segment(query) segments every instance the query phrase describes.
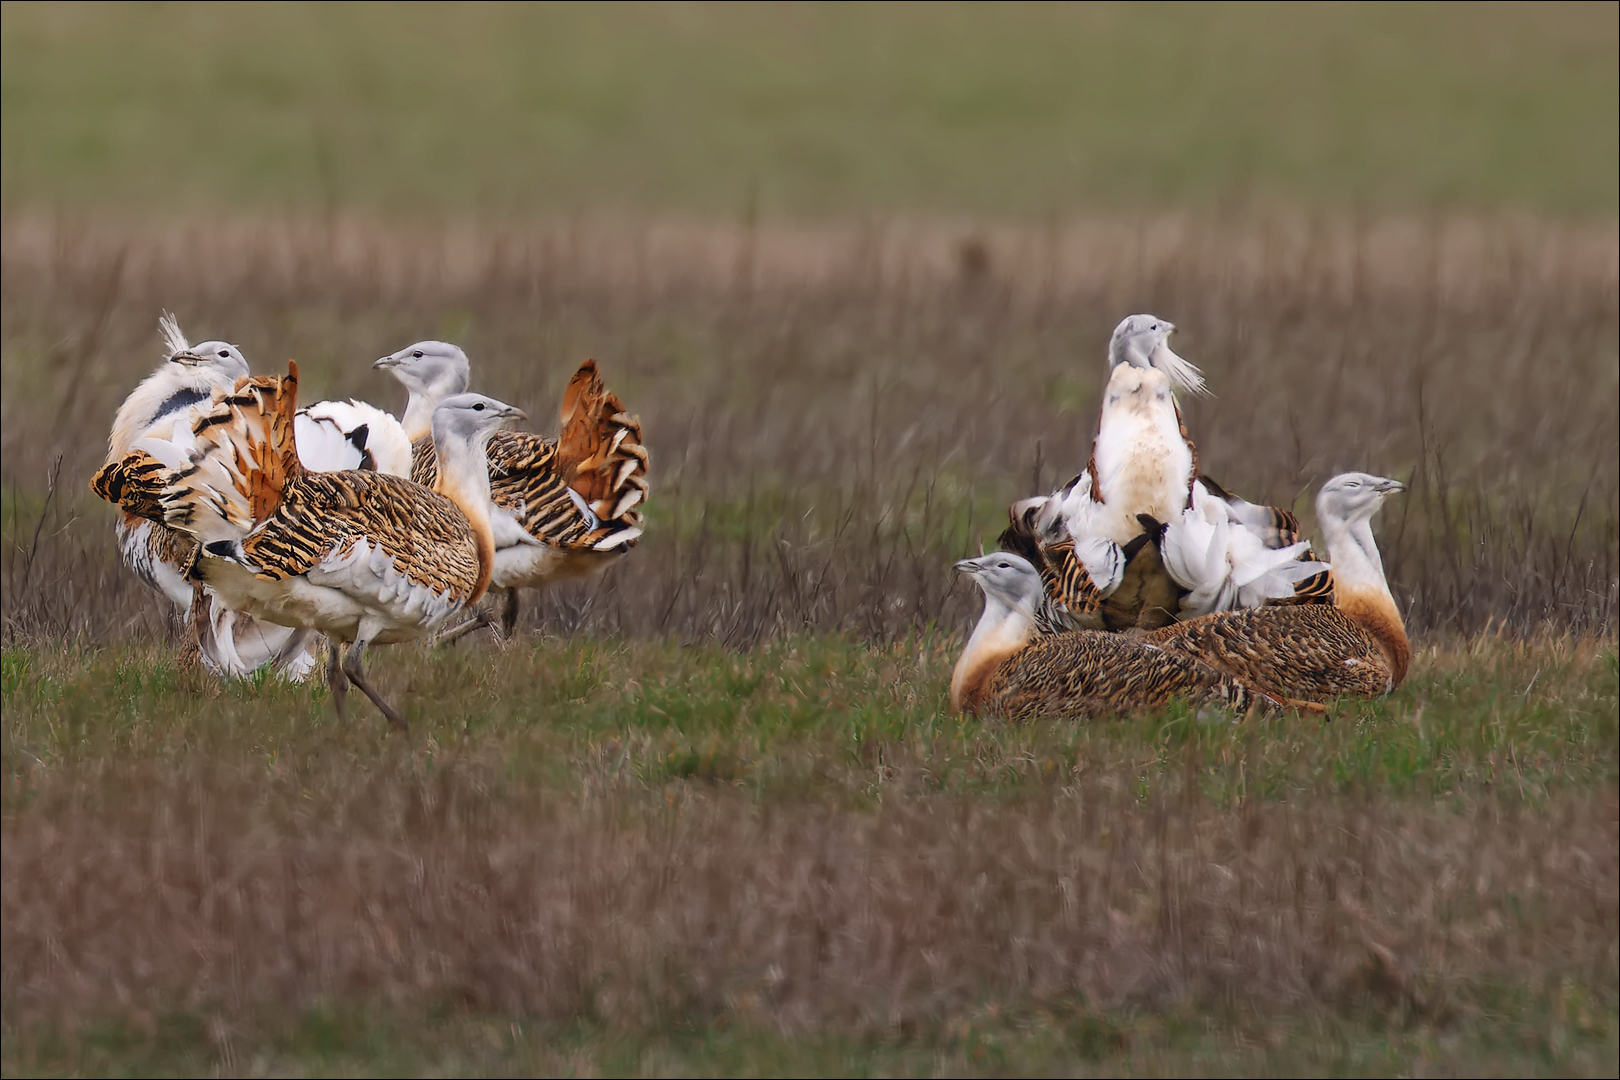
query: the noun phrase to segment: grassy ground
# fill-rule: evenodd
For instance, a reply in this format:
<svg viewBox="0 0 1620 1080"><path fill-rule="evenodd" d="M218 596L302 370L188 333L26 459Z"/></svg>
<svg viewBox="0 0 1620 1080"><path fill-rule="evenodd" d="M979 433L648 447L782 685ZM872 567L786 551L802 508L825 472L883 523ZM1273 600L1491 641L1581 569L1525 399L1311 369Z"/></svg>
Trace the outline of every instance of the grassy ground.
<svg viewBox="0 0 1620 1080"><path fill-rule="evenodd" d="M1616 983L1620 692L1613 641L1484 639L1421 649L1410 682L1389 702L1342 706L1329 722L1168 714L1106 724L989 725L948 715L942 697L955 642L921 637L875 649L832 637L799 637L743 653L657 643L526 641L509 649L383 650L376 669L417 726L409 738L389 737L370 711L339 725L319 688L235 684L216 691L160 649L7 650L4 656L4 925L6 1072L506 1072L913 1075L943 1072L1600 1074L1612 1064L1620 1031Z"/></svg>
<svg viewBox="0 0 1620 1080"><path fill-rule="evenodd" d="M3 176L6 207L50 205L167 212L234 206L541 213L612 207L707 214L963 213L1032 218L1097 207L1220 207L1251 200L1386 210L1512 209L1613 220L1616 208L1620 81L1614 4L1436 4L758 5L6 4L3 41Z"/></svg>

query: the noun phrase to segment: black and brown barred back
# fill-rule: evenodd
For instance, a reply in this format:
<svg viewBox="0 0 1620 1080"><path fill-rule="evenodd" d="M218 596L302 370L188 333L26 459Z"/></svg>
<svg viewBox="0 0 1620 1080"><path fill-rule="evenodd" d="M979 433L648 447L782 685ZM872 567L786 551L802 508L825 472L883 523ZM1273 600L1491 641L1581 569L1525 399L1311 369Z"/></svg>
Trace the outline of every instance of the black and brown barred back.
<svg viewBox="0 0 1620 1080"><path fill-rule="evenodd" d="M491 436L486 452L489 468L491 499L499 507L521 512L520 521L526 532L547 544L562 549L587 549L612 532L616 526L600 525L593 530L568 493L558 469L555 443L530 432L500 431ZM412 444L412 480L431 488L438 476L437 458L431 437L425 437Z"/></svg>
<svg viewBox="0 0 1620 1080"><path fill-rule="evenodd" d="M1104 598L1075 552L1073 539L1064 534L1060 541L1040 536L1034 522L1039 507L1028 507L1020 514L1009 508L1009 524L998 539L998 547L1028 560L1039 574L1043 584L1044 602L1036 617L1044 634L1079 627L1101 628L1099 612Z"/></svg>
<svg viewBox="0 0 1620 1080"><path fill-rule="evenodd" d="M284 491L282 501L265 524L242 542L243 555L263 579L280 580L307 573L331 556L345 556L362 540L389 553L395 571L413 583L463 599L471 595L480 576L476 541L467 517L446 497L404 479L372 472L349 471L329 473L300 472Z"/></svg>
<svg viewBox="0 0 1620 1080"><path fill-rule="evenodd" d="M1257 706L1273 710L1292 704L1257 693L1241 679L1210 667L1189 655L1158 649L1121 635L1092 631L1075 631L1041 638L1008 657L990 677L977 711L1013 718L1041 715L1097 715L1124 714L1162 708L1179 699L1194 705L1211 705L1241 713Z"/></svg>
<svg viewBox="0 0 1620 1080"><path fill-rule="evenodd" d="M568 383L560 411L561 433L556 441L529 432L496 432L487 448L492 502L503 508L518 511L525 531L547 545L564 550L594 550L598 543L639 524L647 489L647 453L640 443L640 420L623 412L623 403L606 389L593 361L586 360ZM412 479L430 487L437 480L437 458L430 435L412 444ZM587 503L600 522L594 529L575 504L570 489ZM623 542L623 550L636 545L633 536Z"/></svg>
<svg viewBox="0 0 1620 1080"><path fill-rule="evenodd" d="M1193 658L1251 685L1288 698L1325 703L1340 697L1370 698L1383 695L1391 688L1392 668L1383 648L1369 631L1334 606L1315 604L1256 608L1212 614L1169 626L1147 635L1141 640Z"/></svg>

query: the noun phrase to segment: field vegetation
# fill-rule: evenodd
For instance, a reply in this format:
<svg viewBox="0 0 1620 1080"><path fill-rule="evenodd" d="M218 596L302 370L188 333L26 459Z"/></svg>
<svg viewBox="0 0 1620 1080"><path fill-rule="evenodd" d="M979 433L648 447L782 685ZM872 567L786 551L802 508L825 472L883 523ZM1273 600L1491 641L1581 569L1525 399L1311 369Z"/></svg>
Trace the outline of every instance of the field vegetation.
<svg viewBox="0 0 1620 1080"><path fill-rule="evenodd" d="M1611 1074L1620 1051L1620 424L1620 228L1616 222L1616 24L1613 5L1252 7L832 6L521 7L7 5L4 14L0 371L0 1025L4 1074L426 1074ZM218 681L179 662L180 626L117 560L109 509L87 493L117 403L160 358L155 319L167 308L193 337L234 340L261 373L298 359L303 400L353 395L398 410L404 395L370 361L424 336L465 345L477 388L518 404L547 432L567 374L591 356L644 423L654 485L644 543L603 577L534 595L515 641L379 648L372 669L414 726L400 738L367 710L341 725L320 682ZM979 599L949 568L998 534L1009 502L1069 479L1087 458L1112 326L1134 310L1167 316L1217 396L1185 404L1204 470L1230 488L1301 512L1334 472L1367 468L1410 484L1376 523L1386 567L1417 644L1411 679L1386 701L1340 704L1327 719L1232 717L1186 710L1103 723L995 724L951 715L945 683Z"/></svg>

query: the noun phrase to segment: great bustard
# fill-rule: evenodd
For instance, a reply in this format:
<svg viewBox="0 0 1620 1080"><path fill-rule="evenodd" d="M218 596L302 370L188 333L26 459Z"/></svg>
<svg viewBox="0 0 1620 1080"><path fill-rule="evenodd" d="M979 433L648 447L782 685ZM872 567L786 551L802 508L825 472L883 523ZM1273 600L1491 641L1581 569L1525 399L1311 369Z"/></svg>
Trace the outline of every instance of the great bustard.
<svg viewBox="0 0 1620 1080"><path fill-rule="evenodd" d="M1299 704L1257 692L1241 678L1224 673L1187 654L1160 648L1123 635L1083 630L1041 635L1037 610L1043 599L1043 584L1035 568L1018 554L996 552L956 563L957 570L972 577L984 592L985 608L954 671L951 686L951 707L969 713L1015 717L1043 713L1096 716L1162 707L1179 698L1195 704L1212 704L1242 712L1257 704L1272 710Z"/></svg>
<svg viewBox="0 0 1620 1080"><path fill-rule="evenodd" d="M265 665L273 665L284 676L301 681L316 663L309 649L315 634L301 629L261 624L245 614L226 611L206 588L185 579L183 568L194 558L196 543L184 533L125 511L117 516L114 528L124 563L144 582L172 602L186 618L205 666L222 674L244 676ZM158 322L166 359L121 404L109 435L105 464L120 462L140 439L168 435L178 426L187 430L210 404L250 373L239 347L217 339L190 345L173 315L164 313Z"/></svg>
<svg viewBox="0 0 1620 1080"><path fill-rule="evenodd" d="M217 672L241 677L270 664L285 676L299 681L315 666L312 631L261 624L245 613L229 611L205 586L183 580L182 567L191 561L194 542L176 530L126 513L119 515L115 528L124 562L143 580L175 604L189 621L204 665ZM171 436L177 425L183 430L250 371L240 348L222 340L190 345L173 315L165 313L158 322L166 359L123 403L113 423L106 463L120 460L140 438ZM296 430L300 461L307 468L321 471L360 468L409 477L411 448L397 419L360 401L324 401L298 411Z"/></svg>
<svg viewBox="0 0 1620 1080"><path fill-rule="evenodd" d="M488 445L496 552L492 585L507 592L502 627L509 637L518 620L518 590L590 574L627 553L638 542L647 486L648 455L641 443L640 422L605 385L593 361L586 360L569 381L560 410L561 428L555 440L524 431L499 432ZM389 371L410 393L403 423L415 451L413 478L431 484L436 473L435 442L426 422L439 401L467 389L470 363L463 349L443 341L422 341L378 360L374 366ZM448 637L484 621L480 618L452 631Z"/></svg>
<svg viewBox="0 0 1620 1080"><path fill-rule="evenodd" d="M1132 315L1121 322L1111 337L1108 359L1110 370L1090 459L1083 473L1049 496L1023 500L1010 508L1010 524L999 540L1003 547L1026 556L1040 571L1054 608L1069 626L1114 630L1155 628L1182 615L1187 588L1167 570L1159 541L1164 524L1180 519L1197 502L1223 505L1232 529L1252 533L1253 545L1237 542L1237 549L1256 552L1236 572L1262 582L1241 595L1280 595L1278 581L1292 590L1298 580L1319 575L1320 567L1305 573L1290 568L1309 552L1280 527L1293 522L1291 513L1244 502L1201 476L1196 448L1189 436L1174 391L1207 394L1199 369L1170 349L1168 339L1175 325L1150 315ZM1078 554L1101 545L1117 550L1101 563L1109 572L1101 579ZM1219 598L1237 602L1236 592Z"/></svg>
<svg viewBox="0 0 1620 1080"><path fill-rule="evenodd" d="M1212 614L1156 630L1143 638L1167 650L1179 651L1275 694L1318 702L1344 696L1375 697L1389 692L1405 679L1411 655L1404 622L1390 592L1370 523L1384 499L1405 489L1399 481L1362 473L1346 473L1325 483L1317 498L1317 512L1331 566L1331 604L1273 606Z"/></svg>
<svg viewBox="0 0 1620 1080"><path fill-rule="evenodd" d="M428 635L484 593L494 564L485 445L496 430L524 417L519 410L481 395L459 394L439 403L431 423L442 466L434 489L373 471L312 472L300 463L294 438L297 364L289 362L289 376L245 379L184 434L141 440L126 457L100 471L93 486L103 498L189 534L200 545L186 576L204 581L227 607L279 625L318 630L329 639L329 677L340 716L350 680L400 729L406 721L370 684L362 667L367 647Z"/></svg>

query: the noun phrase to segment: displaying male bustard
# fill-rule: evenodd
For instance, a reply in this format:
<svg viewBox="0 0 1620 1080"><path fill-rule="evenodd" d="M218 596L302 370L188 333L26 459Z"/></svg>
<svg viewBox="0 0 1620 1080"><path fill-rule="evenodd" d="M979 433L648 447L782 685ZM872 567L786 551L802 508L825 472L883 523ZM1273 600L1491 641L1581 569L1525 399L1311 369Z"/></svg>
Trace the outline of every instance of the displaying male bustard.
<svg viewBox="0 0 1620 1080"><path fill-rule="evenodd" d="M1014 503L1000 545L1025 557L1039 570L1053 609L1067 626L1115 630L1163 626L1186 612L1188 588L1168 570L1159 544L1163 527L1196 506L1208 518L1217 513L1246 539L1227 543L1220 551L1235 560L1229 571L1244 587L1217 592L1214 601L1235 604L1311 595L1302 581L1322 582L1322 566L1300 567L1310 554L1291 513L1239 500L1200 474L1196 447L1188 435L1174 391L1207 394L1199 369L1170 349L1168 339L1175 325L1150 315L1132 315L1116 326L1109 346L1109 379L1087 468L1055 493Z"/></svg>
<svg viewBox="0 0 1620 1080"><path fill-rule="evenodd" d="M329 641L329 679L340 716L350 680L400 729L407 726L403 717L370 683L362 666L369 645L408 640L432 633L484 593L495 561L485 448L493 432L523 418L520 410L481 395L460 394L440 402L430 421L441 464L434 488L374 471L314 472L301 464L295 440L297 365L290 362L288 376L245 379L187 430L139 441L126 457L101 469L92 485L98 494L129 512L179 530L198 543L185 576L208 584L226 607L278 625L320 631Z"/></svg>
<svg viewBox="0 0 1620 1080"><path fill-rule="evenodd" d="M594 573L630 551L641 535L641 510L647 495L648 454L641 442L640 422L605 385L593 360L584 361L562 395L559 435L553 440L525 431L500 432L490 440L488 450L495 548L492 586L507 592L502 619L505 635L511 636L519 616L518 590ZM431 485L437 470L436 442L427 422L440 401L467 389L470 365L464 350L447 342L423 340L376 361L375 366L392 374L410 393L402 425L414 448L413 478ZM447 635L482 623L482 616Z"/></svg>
<svg viewBox="0 0 1620 1080"><path fill-rule="evenodd" d="M245 613L228 610L205 586L184 580L180 568L191 560L193 542L176 530L123 512L114 524L124 562L144 581L176 605L189 622L204 665L221 674L244 676L269 664L294 681L303 679L315 664L312 631L261 624ZM127 397L114 420L105 462L119 461L140 438L171 436L177 425L183 430L250 371L240 348L222 340L190 345L174 316L165 313L158 322L166 360ZM324 401L299 411L296 423L300 458L305 467L324 471L362 467L408 477L411 447L400 424L385 412L357 401Z"/></svg>

